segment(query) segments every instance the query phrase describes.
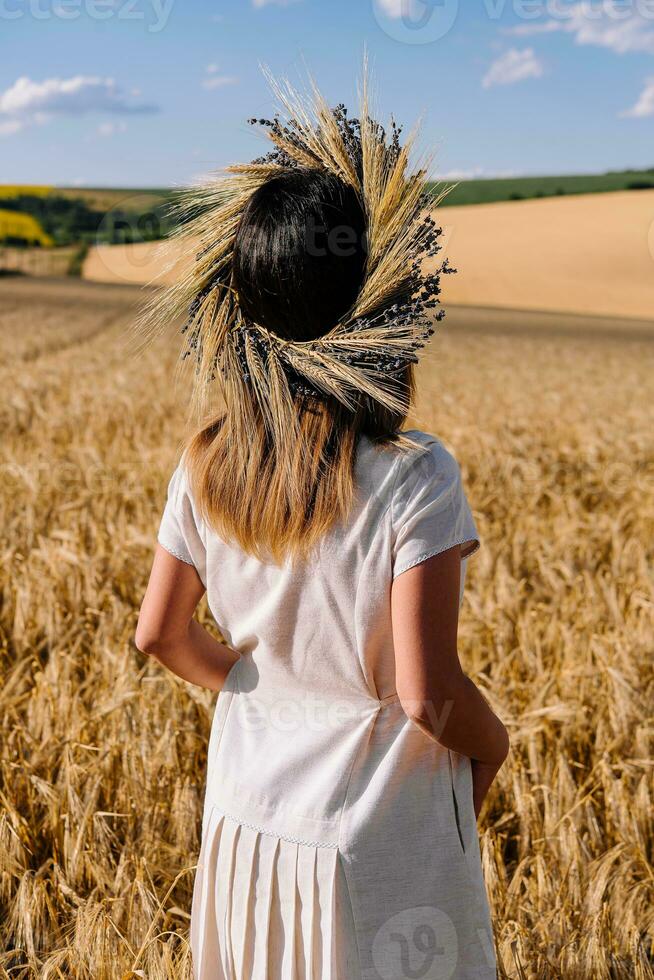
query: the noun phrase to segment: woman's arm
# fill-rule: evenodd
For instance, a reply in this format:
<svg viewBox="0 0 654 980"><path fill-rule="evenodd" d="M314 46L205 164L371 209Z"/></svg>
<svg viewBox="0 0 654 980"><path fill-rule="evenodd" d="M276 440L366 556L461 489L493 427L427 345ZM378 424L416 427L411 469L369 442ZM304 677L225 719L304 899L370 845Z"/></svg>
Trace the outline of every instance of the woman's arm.
<svg viewBox="0 0 654 980"><path fill-rule="evenodd" d="M135 637L135 644L140 651L154 657L179 677L194 684L216 691L220 690L230 669L239 658L237 653L215 639L192 618L205 589L194 567L175 558L161 546L157 545L151 574L140 612Z"/></svg>
<svg viewBox="0 0 654 980"><path fill-rule="evenodd" d="M473 759L474 802L477 815L494 777L508 754L508 733L474 683L463 672L457 652L457 637L460 588L461 549L456 546L405 571L394 580L391 594L393 636L395 651L397 692L406 714L421 730L447 748Z"/></svg>

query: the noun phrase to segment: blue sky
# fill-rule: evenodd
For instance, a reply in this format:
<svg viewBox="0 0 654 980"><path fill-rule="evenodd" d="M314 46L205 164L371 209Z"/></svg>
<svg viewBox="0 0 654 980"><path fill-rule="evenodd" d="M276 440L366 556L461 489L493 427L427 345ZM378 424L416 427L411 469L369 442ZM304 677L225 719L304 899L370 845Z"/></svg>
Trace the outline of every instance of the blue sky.
<svg viewBox="0 0 654 980"><path fill-rule="evenodd" d="M654 0L215 0L0 0L0 182L101 186L176 186L230 162L259 155L262 144L245 123L249 116L270 115L275 109L259 64L300 83L308 65L329 100L354 106L364 47L373 66L381 111L407 124L423 116L423 144L437 147L437 173L452 176L593 172L654 165Z"/></svg>

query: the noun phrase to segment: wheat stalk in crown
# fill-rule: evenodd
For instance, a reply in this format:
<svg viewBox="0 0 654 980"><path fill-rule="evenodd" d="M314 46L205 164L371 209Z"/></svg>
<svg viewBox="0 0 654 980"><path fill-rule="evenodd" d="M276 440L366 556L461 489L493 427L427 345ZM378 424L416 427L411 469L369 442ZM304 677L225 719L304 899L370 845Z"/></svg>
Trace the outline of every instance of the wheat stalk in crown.
<svg viewBox="0 0 654 980"><path fill-rule="evenodd" d="M254 162L228 167L225 175L193 191L176 208L180 222L176 237L187 251L192 247L197 257L186 275L154 299L141 320L146 328L185 315L186 356L193 355L196 362L195 404L203 404L209 381L218 380L230 411L246 421L255 397L273 438L286 439L294 426L298 398L329 396L354 411L362 395L393 411L405 413L408 407L399 376L434 332L433 322L445 316L439 307L440 275L453 271L444 260L436 271L424 272L423 261L438 254L440 230L427 211L438 203L426 192L426 167L412 168L408 157L416 133L401 146L399 129L392 120L389 133L369 115L368 85L364 76L359 119L350 118L343 104L331 110L314 85L306 98L288 84L269 79L282 110L273 120L249 120L260 125L275 148ZM269 179L297 167L326 170L353 187L361 200L367 221L367 258L364 282L353 308L333 329L317 339L303 342L285 339L244 318L232 280L233 247L239 220L252 194Z"/></svg>

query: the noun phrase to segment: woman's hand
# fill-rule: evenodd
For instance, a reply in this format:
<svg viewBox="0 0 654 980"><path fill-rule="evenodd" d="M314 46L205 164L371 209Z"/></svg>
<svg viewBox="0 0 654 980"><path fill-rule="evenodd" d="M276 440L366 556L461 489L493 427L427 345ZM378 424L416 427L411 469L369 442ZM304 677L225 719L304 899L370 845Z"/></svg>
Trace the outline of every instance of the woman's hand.
<svg viewBox="0 0 654 980"><path fill-rule="evenodd" d="M483 803L502 765L484 763L475 759L471 759L473 790L473 802L475 818L479 818Z"/></svg>

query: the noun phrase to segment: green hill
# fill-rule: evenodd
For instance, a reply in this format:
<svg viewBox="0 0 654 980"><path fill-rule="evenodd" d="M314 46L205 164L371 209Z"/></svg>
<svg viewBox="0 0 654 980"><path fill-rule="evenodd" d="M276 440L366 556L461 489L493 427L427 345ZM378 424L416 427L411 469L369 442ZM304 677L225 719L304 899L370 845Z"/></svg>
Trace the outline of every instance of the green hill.
<svg viewBox="0 0 654 980"><path fill-rule="evenodd" d="M654 169L633 170L593 175L536 176L461 180L447 196L446 201L447 205L460 205L488 203L502 201L529 199L572 194L583 194L645 189L654 189ZM432 183L432 190L440 191L444 183Z"/></svg>

